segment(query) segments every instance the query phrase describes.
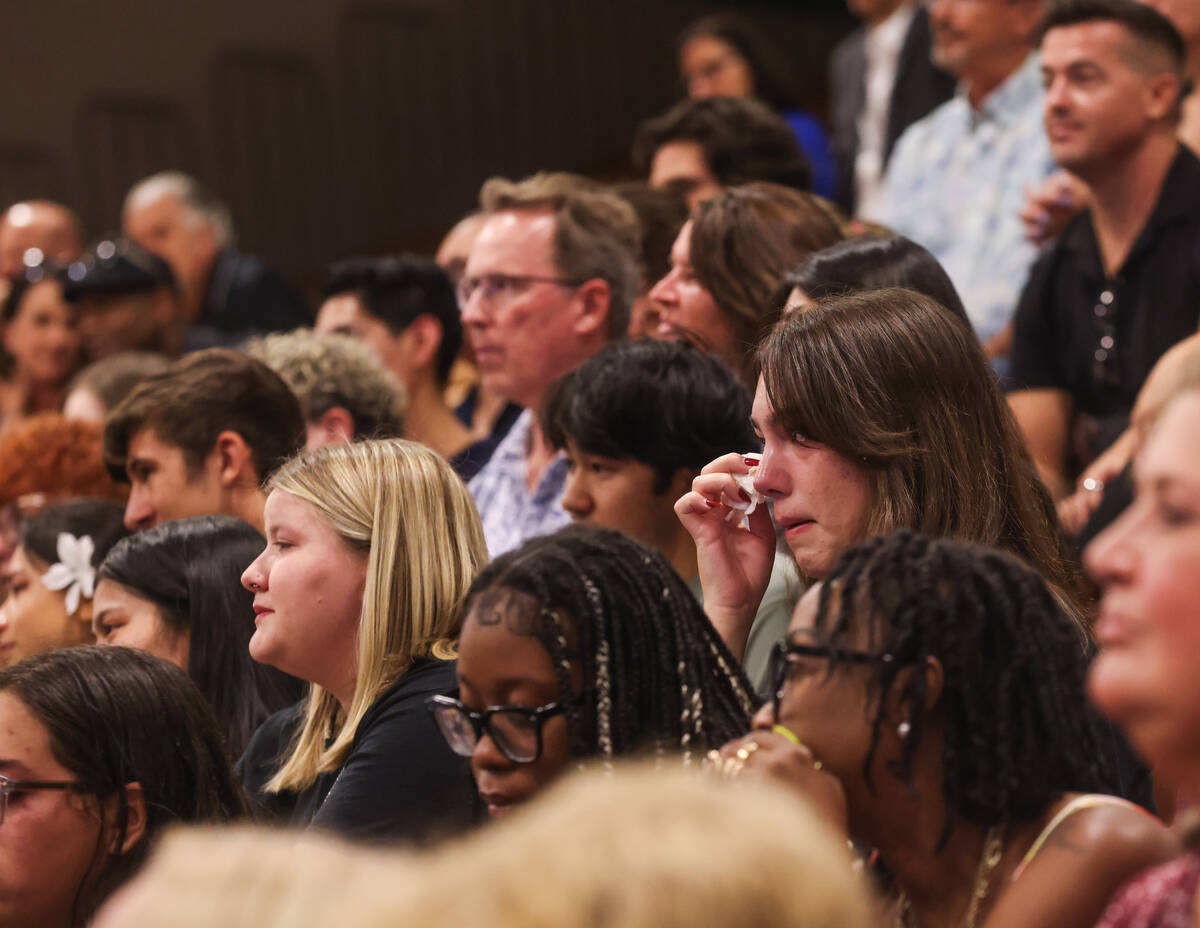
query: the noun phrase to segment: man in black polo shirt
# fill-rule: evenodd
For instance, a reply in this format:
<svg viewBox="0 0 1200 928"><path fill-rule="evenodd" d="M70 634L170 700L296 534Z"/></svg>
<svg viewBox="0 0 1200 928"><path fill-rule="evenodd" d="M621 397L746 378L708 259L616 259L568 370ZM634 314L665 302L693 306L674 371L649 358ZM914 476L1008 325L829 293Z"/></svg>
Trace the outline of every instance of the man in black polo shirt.
<svg viewBox="0 0 1200 928"><path fill-rule="evenodd" d="M1068 491L1073 475L1122 432L1141 384L1156 361L1170 346L1196 330L1200 311L1200 160L1176 139L1187 52L1182 39L1166 17L1136 0L1067 0L1056 5L1043 23L1041 53L1046 92L1045 122L1055 160L1090 186L1093 206L1070 223L1055 247L1036 264L1016 314L1010 402L1036 464L1056 497Z"/></svg>

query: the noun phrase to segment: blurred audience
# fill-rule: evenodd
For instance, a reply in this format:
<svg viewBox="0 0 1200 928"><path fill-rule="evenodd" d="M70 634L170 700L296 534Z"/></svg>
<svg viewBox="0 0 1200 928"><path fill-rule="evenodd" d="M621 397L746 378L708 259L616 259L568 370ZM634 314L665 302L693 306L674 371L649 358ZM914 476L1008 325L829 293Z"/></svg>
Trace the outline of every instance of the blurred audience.
<svg viewBox="0 0 1200 928"><path fill-rule="evenodd" d="M125 351L91 363L76 374L69 383L62 407L63 414L69 419L90 422L102 425L109 412L113 409L146 377L164 372L170 364L170 359L160 353L150 352Z"/></svg>
<svg viewBox="0 0 1200 928"><path fill-rule="evenodd" d="M751 19L738 13L719 13L696 20L684 29L676 42L679 69L690 99L706 99L716 97L755 98L765 103L785 119L812 170L811 190L824 197L833 197L835 188L835 169L828 131L815 116L800 107L798 102L800 83L792 71L790 58L780 54L764 31Z"/></svg>
<svg viewBox="0 0 1200 928"><path fill-rule="evenodd" d="M651 187L668 190L681 196L691 209L720 192L724 187L758 181L768 181L804 191L811 188L811 167L800 151L788 125L764 105L748 98L714 97L681 102L662 115L641 123L634 140L633 161L639 173L646 177Z"/></svg>
<svg viewBox="0 0 1200 928"><path fill-rule="evenodd" d="M871 219L880 217L884 173L896 142L907 127L953 96L956 79L931 61L931 32L927 7L916 0L847 0L847 8L865 23L835 47L830 59L830 98L837 183L834 199L849 214Z"/></svg>
<svg viewBox="0 0 1200 928"><path fill-rule="evenodd" d="M186 672L211 706L231 757L239 758L254 731L267 717L296 703L306 692L303 682L251 659L247 646L255 628L251 594L240 585L240 575L264 547L264 538L247 523L225 516L201 516L164 523L118 541L99 564L93 600L91 627L98 644L134 648L170 662Z"/></svg>
<svg viewBox="0 0 1200 928"><path fill-rule="evenodd" d="M469 585L486 558L482 529L464 484L442 458L420 444L395 439L328 446L296 455L271 478L265 514L267 545L241 576L244 587L254 594L255 630L248 645L251 658L311 683L306 701L272 716L256 732L239 765L253 799L276 817L361 838L415 840L439 837L472 824L477 808L468 770L452 755L422 707L426 698L454 688L455 640L462 622L460 609Z"/></svg>
<svg viewBox="0 0 1200 928"><path fill-rule="evenodd" d="M1092 195L1091 207L1072 222L1052 250L1038 263L1023 296L1016 323L1010 402L1040 473L1057 497L1067 494L1078 473L1126 429L1136 396L1155 363L1170 346L1196 331L1200 313L1200 281L1195 274L1196 241L1200 233L1200 160L1176 138L1186 53L1182 38L1166 18L1137 0L1071 0L1052 11L1043 27L1042 68L1047 84L1045 118L1057 162L1087 183ZM1093 73L1098 86L1078 77Z"/></svg>
<svg viewBox="0 0 1200 928"><path fill-rule="evenodd" d="M65 298L77 307L79 329L87 359L95 361L125 351L153 352L175 357L183 349L185 321L182 317L175 277L165 261L127 241L104 240L68 268L64 283Z"/></svg>
<svg viewBox="0 0 1200 928"><path fill-rule="evenodd" d="M126 195L122 213L123 232L142 247L162 257L171 267L180 287L182 316L186 323L185 347L189 350L233 345L249 335L288 330L312 323L311 310L283 279L256 258L235 251L231 211L193 178L176 171L164 171L137 182Z"/></svg>
<svg viewBox="0 0 1200 928"><path fill-rule="evenodd" d="M46 200L31 200L12 204L0 216L0 277L10 282L16 281L28 267L37 266L47 259L64 265L76 259L83 250L83 230L78 217L66 206Z"/></svg>
<svg viewBox="0 0 1200 928"><path fill-rule="evenodd" d="M165 521L197 515L232 515L262 531L263 483L280 464L304 444L305 426L297 399L281 378L263 363L231 349L210 349L191 354L171 365L164 373L145 378L107 417L104 435L104 459L112 478L131 485L125 513L126 525L133 531L146 529Z"/></svg>
<svg viewBox="0 0 1200 928"><path fill-rule="evenodd" d="M457 696L436 696L426 701L448 744L458 756L469 757L478 792L492 816L507 814L577 765L639 755L678 756L682 766L698 763L704 752L745 730L756 699L737 662L722 643L687 586L661 554L619 532L587 526L571 526L534 539L495 560L482 571L468 594L459 644Z"/></svg>
<svg viewBox="0 0 1200 928"><path fill-rule="evenodd" d="M186 675L169 664L128 649L80 647L40 655L0 671L0 887L0 923L14 927L77 928L89 924L98 905L137 872L164 829L187 823L217 823L244 816L246 809L210 711Z"/></svg>
<svg viewBox="0 0 1200 928"><path fill-rule="evenodd" d="M78 364L80 352L80 342L75 309L65 301L58 266L48 261L24 269L24 273L13 280L0 310L3 344L7 369L0 383L0 428L35 413L58 409L62 402L66 383Z"/></svg>
<svg viewBox="0 0 1200 928"><path fill-rule="evenodd" d="M1043 0L935 0L929 6L933 62L960 81L957 95L911 126L898 140L888 165L878 220L927 248L942 263L956 287L990 359L1008 358L1011 348L1011 319L1037 251L1025 238L1020 216L1026 186L1040 183L1054 168L1041 117L1043 96L1039 62L1034 50L1034 35L1043 13Z"/></svg>
<svg viewBox="0 0 1200 928"><path fill-rule="evenodd" d="M368 347L347 335L318 333L304 328L288 333L278 333L257 338L246 346L247 355L263 362L281 377L297 398L306 426L306 447L310 448L365 439L399 437L402 431L406 398L403 388Z"/></svg>
<svg viewBox="0 0 1200 928"><path fill-rule="evenodd" d="M58 648L90 643L96 570L111 547L128 533L122 522L122 507L118 503L96 500L75 500L50 507L28 519L20 528L19 543L4 569L7 594L0 608L0 667L8 666L33 655Z"/></svg>
<svg viewBox="0 0 1200 928"><path fill-rule="evenodd" d="M560 506L567 464L545 439L535 417L549 383L611 342L625 337L639 281L640 230L634 210L620 197L570 174L539 174L519 182L494 177L482 186L480 201L487 218L475 241L459 291L464 325L472 341L484 386L525 409L469 486L481 516L491 556L496 556L533 536L554 530L569 519Z"/></svg>
<svg viewBox="0 0 1200 928"><path fill-rule="evenodd" d="M654 337L687 341L718 356L750 385L756 380L755 348L779 319L780 307L771 300L785 274L805 257L841 240L843 234L824 201L815 196L767 183L753 183L728 189L701 205L680 232L671 250L672 270L657 283L649 296L659 304L660 321Z"/></svg>
<svg viewBox="0 0 1200 928"><path fill-rule="evenodd" d="M573 521L621 531L661 552L697 597L703 599L694 541L673 513L674 501L687 491L706 463L733 449L754 453L762 446L749 424L751 396L725 364L686 345L643 341L610 346L552 384L543 405L543 427L550 443L566 452L568 474L562 502ZM782 638L801 587L790 556L780 554L752 626L741 663L758 693L767 690L767 658L774 643Z"/></svg>

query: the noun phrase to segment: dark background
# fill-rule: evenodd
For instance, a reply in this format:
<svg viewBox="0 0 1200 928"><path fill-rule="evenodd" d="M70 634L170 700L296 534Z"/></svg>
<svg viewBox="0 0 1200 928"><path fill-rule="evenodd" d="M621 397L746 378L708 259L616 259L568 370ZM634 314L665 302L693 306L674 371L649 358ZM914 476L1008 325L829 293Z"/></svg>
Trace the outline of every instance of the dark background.
<svg viewBox="0 0 1200 928"><path fill-rule="evenodd" d="M634 126L680 97L672 39L692 17L730 7L684 0L220 0L38 0L3 4L4 53L0 61L0 205L37 196L63 201L78 210L92 239L118 231L121 199L132 182L159 169L178 168L195 174L233 208L239 244L305 284L313 283L330 260L352 253L404 248L430 250L448 226L473 205L480 182L492 175L522 176L538 169L568 169L603 177L625 176ZM828 50L854 25L839 0L762 0L736 6L763 25L787 53L808 107L824 116Z"/></svg>

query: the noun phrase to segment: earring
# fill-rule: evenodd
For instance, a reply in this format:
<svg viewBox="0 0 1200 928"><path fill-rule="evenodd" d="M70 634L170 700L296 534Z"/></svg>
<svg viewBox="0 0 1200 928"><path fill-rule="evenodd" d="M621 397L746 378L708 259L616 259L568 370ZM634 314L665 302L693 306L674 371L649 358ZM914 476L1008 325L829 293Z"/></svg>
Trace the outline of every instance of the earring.
<svg viewBox="0 0 1200 928"><path fill-rule="evenodd" d="M897 727L897 734L902 740L907 738L911 731L911 725L909 721L905 720L900 723Z"/></svg>

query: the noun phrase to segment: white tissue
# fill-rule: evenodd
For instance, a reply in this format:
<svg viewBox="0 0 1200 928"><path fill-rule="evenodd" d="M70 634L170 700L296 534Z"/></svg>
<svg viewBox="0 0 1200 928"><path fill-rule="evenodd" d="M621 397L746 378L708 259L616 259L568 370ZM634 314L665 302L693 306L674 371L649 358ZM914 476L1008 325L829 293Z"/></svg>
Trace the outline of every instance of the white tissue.
<svg viewBox="0 0 1200 928"><path fill-rule="evenodd" d="M727 505L733 510L727 518L730 522L740 518L740 526L749 532L749 517L756 509L758 505L765 502L765 497L754 488L753 481L758 468L754 465L746 475L732 475L734 480L739 486L750 498L749 502L738 499L727 500Z"/></svg>

